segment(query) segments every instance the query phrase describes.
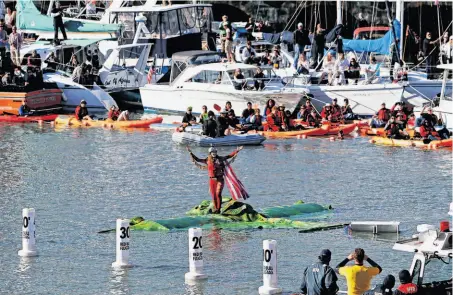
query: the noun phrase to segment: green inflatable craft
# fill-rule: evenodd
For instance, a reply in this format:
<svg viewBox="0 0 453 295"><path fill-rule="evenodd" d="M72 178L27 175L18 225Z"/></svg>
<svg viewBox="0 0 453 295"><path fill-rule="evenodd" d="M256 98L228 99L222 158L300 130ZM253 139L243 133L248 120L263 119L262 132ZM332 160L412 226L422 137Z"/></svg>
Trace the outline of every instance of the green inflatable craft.
<svg viewBox="0 0 453 295"><path fill-rule="evenodd" d="M142 217L133 217L130 222L132 230L158 231L181 230L186 230L191 227L231 229L251 229L255 228L259 229L270 228L290 228L299 229L302 231L311 231L335 228L343 226L343 224L329 224L321 222L313 222L293 220L284 217L293 217L304 214L324 212L333 209L331 206L326 207L313 203L304 203L301 201L289 206L280 206L263 209L259 212L248 204L230 199L222 199L222 214L211 214L212 202L205 200L187 212L187 217L158 220L146 220ZM102 233L114 231L114 229L99 232Z"/></svg>

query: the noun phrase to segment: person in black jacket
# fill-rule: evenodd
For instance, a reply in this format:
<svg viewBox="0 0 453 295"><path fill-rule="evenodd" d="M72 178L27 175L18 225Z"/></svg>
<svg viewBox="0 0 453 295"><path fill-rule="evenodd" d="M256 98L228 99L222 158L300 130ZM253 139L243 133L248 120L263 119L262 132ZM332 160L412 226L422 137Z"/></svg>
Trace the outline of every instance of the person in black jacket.
<svg viewBox="0 0 453 295"><path fill-rule="evenodd" d="M208 119L204 120L202 129L203 131L203 135L210 136L208 137L215 138L217 135L218 131L218 127L215 116L213 111L209 111L208 114Z"/></svg>
<svg viewBox="0 0 453 295"><path fill-rule="evenodd" d="M67 37L63 21L62 16L63 13L59 2L56 2L55 6L51 11L51 16L53 17L54 31L54 41L57 45L59 39L58 38L58 29L60 29L63 35L65 41L66 39L67 41Z"/></svg>
<svg viewBox="0 0 453 295"><path fill-rule="evenodd" d="M383 283L381 284L376 285L376 287L370 290L365 292L363 295L393 295L393 293L392 289L395 285L395 277L392 275L387 275L384 279Z"/></svg>
<svg viewBox="0 0 453 295"><path fill-rule="evenodd" d="M189 126L191 126L196 123L196 118L192 113L192 108L193 107L189 106L182 120L182 123L184 123L188 125Z"/></svg>
<svg viewBox="0 0 453 295"><path fill-rule="evenodd" d="M298 23L298 29L294 31L293 35L294 43L294 61L293 66L297 69L298 60L301 53L304 53L305 47L311 44L309 37L309 33L307 29L306 31L302 23Z"/></svg>
<svg viewBox="0 0 453 295"><path fill-rule="evenodd" d="M303 294L310 295L334 295L338 291L338 287L336 283L338 279L334 269L329 266L331 258L331 251L328 249L323 249L319 257L319 261L305 268L304 273L303 271L302 281L300 289Z"/></svg>
<svg viewBox="0 0 453 295"><path fill-rule="evenodd" d="M225 135L225 131L228 129L229 123L228 125L228 120L226 116L229 113L225 111L221 111L219 117L217 117L217 137L222 137Z"/></svg>

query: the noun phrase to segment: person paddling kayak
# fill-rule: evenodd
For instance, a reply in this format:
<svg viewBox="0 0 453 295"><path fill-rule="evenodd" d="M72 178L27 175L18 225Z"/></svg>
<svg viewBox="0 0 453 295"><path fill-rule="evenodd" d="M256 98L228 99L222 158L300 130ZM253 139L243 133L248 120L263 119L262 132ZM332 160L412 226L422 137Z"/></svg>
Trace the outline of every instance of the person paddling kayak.
<svg viewBox="0 0 453 295"><path fill-rule="evenodd" d="M226 179L229 190L234 200L241 199L245 199L249 197L243 185L237 178L230 165L239 152L244 148L242 146L233 152L226 156L218 156L217 151L214 147L209 148L208 155L206 159L201 159L193 154L189 147L187 148L193 161L197 167L203 170L208 170L209 182L209 186L214 206L212 214L220 214L222 198L222 193ZM206 164L201 166L197 163ZM229 159L233 159L229 162L227 160Z"/></svg>

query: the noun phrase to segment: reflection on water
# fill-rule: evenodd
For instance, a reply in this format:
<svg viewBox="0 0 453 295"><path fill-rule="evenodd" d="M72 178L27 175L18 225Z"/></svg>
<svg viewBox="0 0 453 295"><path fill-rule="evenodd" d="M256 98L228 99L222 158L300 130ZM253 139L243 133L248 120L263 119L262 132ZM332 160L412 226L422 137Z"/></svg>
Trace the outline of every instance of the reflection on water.
<svg viewBox="0 0 453 295"><path fill-rule="evenodd" d="M206 280L201 280L197 281L186 281L185 284L185 295L202 295L206 294L205 291Z"/></svg>
<svg viewBox="0 0 453 295"><path fill-rule="evenodd" d="M112 268L112 271L110 277L110 294L115 295L119 295L130 294L130 290L129 286L128 277L129 268Z"/></svg>

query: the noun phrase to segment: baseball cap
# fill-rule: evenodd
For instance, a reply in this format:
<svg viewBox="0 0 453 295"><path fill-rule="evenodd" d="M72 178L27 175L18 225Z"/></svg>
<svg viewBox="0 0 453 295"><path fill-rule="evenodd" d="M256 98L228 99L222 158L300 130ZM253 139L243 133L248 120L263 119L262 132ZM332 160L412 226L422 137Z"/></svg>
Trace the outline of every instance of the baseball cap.
<svg viewBox="0 0 453 295"><path fill-rule="evenodd" d="M331 251L328 249L323 249L320 254L320 257L330 258L331 256Z"/></svg>

